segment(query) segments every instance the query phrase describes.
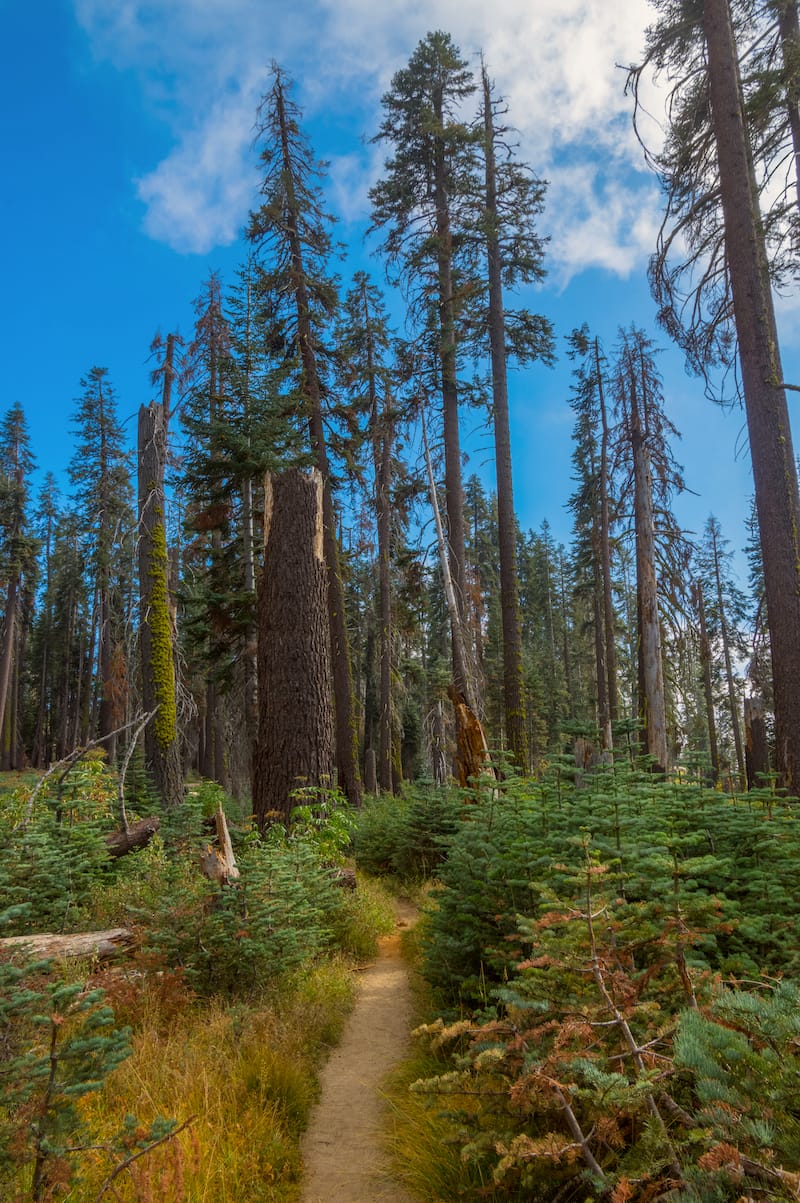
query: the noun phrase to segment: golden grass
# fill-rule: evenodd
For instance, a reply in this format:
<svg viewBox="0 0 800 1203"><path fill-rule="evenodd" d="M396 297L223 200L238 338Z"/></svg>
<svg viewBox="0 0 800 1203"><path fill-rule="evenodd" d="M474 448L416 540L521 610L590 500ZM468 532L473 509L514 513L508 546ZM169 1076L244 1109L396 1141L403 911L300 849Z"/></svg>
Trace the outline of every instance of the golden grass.
<svg viewBox="0 0 800 1203"><path fill-rule="evenodd" d="M315 1069L325 1048L336 1041L352 1004L353 989L350 975L343 963L328 962L295 979L288 990L270 1004L192 1006L163 1023L152 1006L133 1036L134 1053L111 1077L102 1091L85 1100L85 1116L99 1144L121 1128L126 1114L134 1114L146 1126L158 1115L182 1122L194 1116L188 1129L136 1163L113 1183L117 1193L106 1197L130 1203L289 1203L297 1198L300 1174L299 1139L316 1093ZM71 1203L93 1200L111 1166L107 1157L97 1152L84 1155L80 1184L67 1197Z"/></svg>

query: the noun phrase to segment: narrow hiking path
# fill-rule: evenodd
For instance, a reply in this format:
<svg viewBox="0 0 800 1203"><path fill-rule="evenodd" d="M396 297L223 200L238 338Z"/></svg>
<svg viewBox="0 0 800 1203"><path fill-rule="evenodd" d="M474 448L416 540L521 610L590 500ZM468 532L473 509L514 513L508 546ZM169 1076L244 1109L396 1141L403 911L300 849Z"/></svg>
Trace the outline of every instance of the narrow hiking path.
<svg viewBox="0 0 800 1203"><path fill-rule="evenodd" d="M388 1112L380 1091L387 1075L402 1057L408 1041L412 1012L412 1002L407 970L400 952L400 929L414 925L417 915L415 907L402 900L397 903L397 931L380 940L378 957L362 972L356 1004L340 1041L321 1073L321 1098L314 1110L301 1147L305 1168L301 1203L415 1203L411 1195L391 1177L386 1165L382 1139Z"/></svg>

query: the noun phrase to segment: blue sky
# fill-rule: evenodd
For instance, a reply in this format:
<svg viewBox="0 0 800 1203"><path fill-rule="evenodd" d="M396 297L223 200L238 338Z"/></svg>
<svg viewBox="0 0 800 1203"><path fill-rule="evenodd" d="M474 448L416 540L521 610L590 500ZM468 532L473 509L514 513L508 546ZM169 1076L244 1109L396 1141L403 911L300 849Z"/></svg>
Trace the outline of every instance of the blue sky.
<svg viewBox="0 0 800 1203"><path fill-rule="evenodd" d="M5 278L3 409L18 401L24 406L40 466L62 473L72 453L70 421L81 378L94 363L107 367L132 438L138 405L150 398L148 347L156 330L192 332L192 302L211 268L229 278L244 255L239 233L256 198L257 166L251 143L255 107L274 58L293 76L315 152L330 161L328 199L349 252L341 274L363 265L382 283L382 265L362 242L368 214L367 189L379 171L382 151L367 142L378 126L380 94L430 28L449 30L466 57L482 49L520 135L521 156L551 183L540 231L550 238L547 282L526 300L554 320L561 345L558 366L515 375L512 389L515 483L521 522L535 528L546 518L561 541L569 538L570 451L569 365L562 337L585 320L611 350L619 328L636 321L660 344L668 411L684 437L674 450L693 492L675 505L683 524L697 532L713 510L734 547L743 546L751 486L742 412L723 413L709 403L656 326L644 273L660 217L659 192L632 134L623 65L637 59L650 13L645 0L589 0L410 0L296 0L293 6L260 0L0 0L4 34L0 80L4 187L0 196L0 247ZM492 481L489 439L469 433L477 421L464 415L473 468ZM798 379L792 306L782 306L785 376Z"/></svg>

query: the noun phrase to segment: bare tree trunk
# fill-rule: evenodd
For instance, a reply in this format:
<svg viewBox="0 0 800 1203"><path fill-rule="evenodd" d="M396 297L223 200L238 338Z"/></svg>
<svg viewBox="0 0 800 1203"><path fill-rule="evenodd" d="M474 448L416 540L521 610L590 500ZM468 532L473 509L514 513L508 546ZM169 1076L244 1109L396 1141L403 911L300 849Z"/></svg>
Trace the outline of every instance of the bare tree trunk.
<svg viewBox="0 0 800 1203"><path fill-rule="evenodd" d="M482 65L488 270L489 292L489 331L491 359L498 516L498 553L500 572L501 616L503 640L503 669L506 739L517 766L524 775L529 771L529 761L516 550L516 522L514 505L505 336L505 321L498 226L495 138L490 83L486 68Z"/></svg>
<svg viewBox="0 0 800 1203"><path fill-rule="evenodd" d="M331 787L335 761L329 625L327 619L327 587L323 524L323 483L320 473L292 470L266 480L265 519L265 564L259 591L259 734L254 759L254 811L261 830L272 820L288 821L298 800L291 795L297 791L323 791Z"/></svg>
<svg viewBox="0 0 800 1203"><path fill-rule="evenodd" d="M756 789L766 784L769 766L768 744L765 725L763 700L758 697L745 698L744 707L744 717L746 741L746 768L747 790Z"/></svg>
<svg viewBox="0 0 800 1203"><path fill-rule="evenodd" d="M350 652L331 481L322 411L322 397L311 322L311 308L298 224L299 214L294 191L292 157L290 152L283 93L277 92L277 112L289 203L286 220L291 259L289 287L294 291L298 323L297 331L306 397L308 402L310 442L322 480L322 503L324 554L328 577L328 610L333 671L336 729L336 752L340 786L352 805L360 806L362 789L357 756L358 734L353 692Z"/></svg>
<svg viewBox="0 0 800 1203"><path fill-rule="evenodd" d="M639 688L639 712L643 727L645 751L652 757L654 770L665 772L668 766L665 699L655 560L654 527L651 468L641 424L641 410L646 404L646 397L638 398L636 381L632 376L630 401L631 417L631 438L634 467L634 514L636 546Z"/></svg>
<svg viewBox="0 0 800 1203"><path fill-rule="evenodd" d="M380 672L377 779L379 788L387 793L392 790L392 695L391 680L392 644L391 566L390 556L391 530L390 487L392 448L392 430L387 420L380 436L379 447L376 451L376 495L379 585L379 630Z"/></svg>
<svg viewBox="0 0 800 1203"><path fill-rule="evenodd" d="M613 601L611 561L609 481L608 452L609 430L603 378L600 358L599 339L595 338L595 365L598 387L598 397L601 425L600 486L600 516L599 547L602 571L605 651L605 663L608 685L607 692L610 723L615 722L619 716L618 688L616 660L616 618Z"/></svg>
<svg viewBox="0 0 800 1203"><path fill-rule="evenodd" d="M7 704L10 690L11 674L16 636L19 586L19 573L15 571L9 581L4 615L2 655L0 657L0 733L4 733Z"/></svg>
<svg viewBox="0 0 800 1203"><path fill-rule="evenodd" d="M713 783L719 781L720 771L711 671L711 650L707 631L704 589L701 581L697 581L693 590L695 606L698 618L700 642L700 657L701 663L711 766Z"/></svg>
<svg viewBox="0 0 800 1203"><path fill-rule="evenodd" d="M169 407L169 386L172 380L174 335L170 334L167 339L163 403L140 407L138 421L138 543L140 610L140 644L143 706L146 712L155 711L155 718L145 729L145 761L162 802L167 809L175 809L183 803L183 777L177 728L174 645L169 603L169 565L166 540L164 474L166 462Z"/></svg>
<svg viewBox="0 0 800 1203"><path fill-rule="evenodd" d="M794 794L800 790L800 618L800 504L793 446L781 364L765 244L751 150L745 121L735 41L728 0L705 0L703 10L713 128L716 142L727 253L754 479L773 667L777 766L781 784Z"/></svg>
<svg viewBox="0 0 800 1203"><path fill-rule="evenodd" d="M464 788L474 779L492 770L489 760L488 747L480 721L477 717L471 679L466 676L463 682L465 693L453 683L448 690L453 705L456 728L456 766L459 783ZM450 619L452 644L461 663L466 665L467 657L464 648L464 632L453 581L451 577L446 545L428 444L424 413L420 413L431 503L435 522L440 563L447 606Z"/></svg>
<svg viewBox="0 0 800 1203"><path fill-rule="evenodd" d="M447 546L449 566L463 639L458 643L454 636L452 645L453 677L456 690L468 698L468 665L464 657L463 632L465 628L466 568L465 530L458 406L455 311L452 271L452 239L448 191L446 151L440 136L434 139L433 183L435 198L438 291L439 339L438 351L441 376L445 462L445 493L447 520ZM433 96L433 106L439 128L444 124L441 92Z"/></svg>
<svg viewBox="0 0 800 1203"><path fill-rule="evenodd" d="M733 672L728 626L726 618L719 561L719 550L715 529L712 533L715 581L720 625L720 634L722 642L729 707L740 786L743 786L746 779L745 759L738 715L739 707L736 696L735 680Z"/></svg>

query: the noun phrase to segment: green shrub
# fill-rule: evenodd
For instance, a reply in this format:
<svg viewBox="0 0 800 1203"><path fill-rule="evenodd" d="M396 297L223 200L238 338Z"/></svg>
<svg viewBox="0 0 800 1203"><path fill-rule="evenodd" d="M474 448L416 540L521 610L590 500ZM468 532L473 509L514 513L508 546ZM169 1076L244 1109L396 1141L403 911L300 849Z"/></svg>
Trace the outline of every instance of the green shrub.
<svg viewBox="0 0 800 1203"><path fill-rule="evenodd" d="M367 799L357 817L353 840L353 849L358 865L372 875L388 874L395 875L402 881L419 881L435 875L445 858L449 839L457 828L464 805L464 792L453 789L413 788L400 798L387 795Z"/></svg>
<svg viewBox="0 0 800 1203"><path fill-rule="evenodd" d="M316 849L304 839L273 836L265 842L253 835L237 853L241 879L224 888L181 870L180 865L174 867L156 914L139 916L148 929L147 944L165 955L170 965L183 968L188 983L199 995L252 993L266 988L291 969L312 958L330 944L332 918L341 905L341 893L333 883L333 870L320 862Z"/></svg>

